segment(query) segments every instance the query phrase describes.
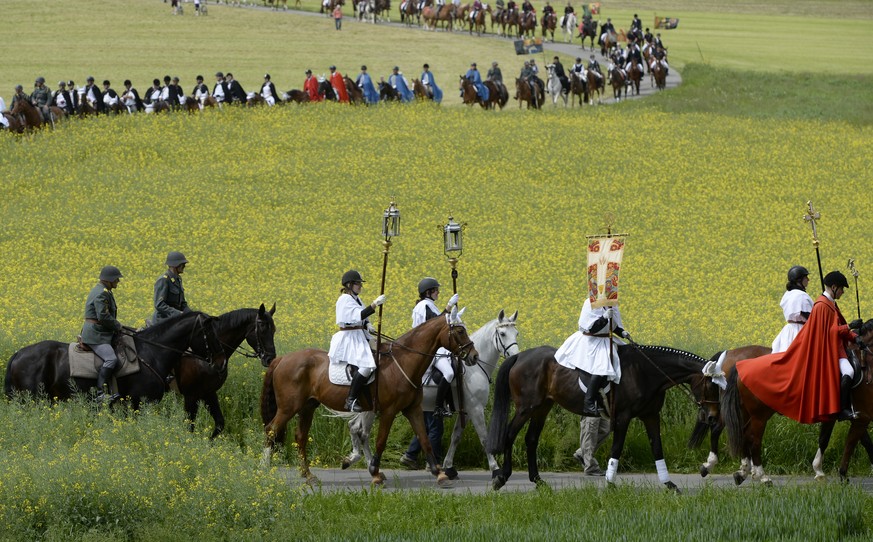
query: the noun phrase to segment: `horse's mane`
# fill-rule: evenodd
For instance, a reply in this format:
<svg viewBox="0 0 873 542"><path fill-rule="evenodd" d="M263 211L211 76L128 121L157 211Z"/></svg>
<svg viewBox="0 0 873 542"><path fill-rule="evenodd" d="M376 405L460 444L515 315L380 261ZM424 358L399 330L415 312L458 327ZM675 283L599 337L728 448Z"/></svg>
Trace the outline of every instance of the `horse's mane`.
<svg viewBox="0 0 873 542"><path fill-rule="evenodd" d="M703 364L710 362L707 359L692 353L671 347L654 345L636 345L640 350L654 352L652 353L671 354L681 356L693 361ZM624 345L633 349L635 345Z"/></svg>
<svg viewBox="0 0 873 542"><path fill-rule="evenodd" d="M447 312L444 311L437 316L430 319L417 326L412 328L397 338L392 341L383 343L382 347L384 347L393 343L406 343L412 335L427 330L429 327L446 322ZM466 326L463 322L454 325Z"/></svg>
<svg viewBox="0 0 873 542"><path fill-rule="evenodd" d="M252 312L256 313L258 309L250 308L240 308L223 314L217 317L220 327L229 329L238 327L247 322L251 317Z"/></svg>
<svg viewBox="0 0 873 542"><path fill-rule="evenodd" d="M158 323L148 327L138 332L136 334L146 337L153 335L159 335L165 333L167 329L178 324L180 321L198 316L202 316L205 318L211 318L208 314L197 311L192 311L176 315L171 317Z"/></svg>

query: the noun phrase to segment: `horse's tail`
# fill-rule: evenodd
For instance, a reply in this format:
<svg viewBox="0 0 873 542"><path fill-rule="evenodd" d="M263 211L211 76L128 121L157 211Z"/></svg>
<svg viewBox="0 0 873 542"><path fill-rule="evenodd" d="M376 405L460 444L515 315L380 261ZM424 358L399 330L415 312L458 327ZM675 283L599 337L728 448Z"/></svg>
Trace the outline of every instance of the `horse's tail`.
<svg viewBox="0 0 873 542"><path fill-rule="evenodd" d="M13 363L18 355L20 351L16 351L9 360L6 365L6 369L4 379L4 394L8 399L12 399L13 395L13 384L12 380L13 370Z"/></svg>
<svg viewBox="0 0 873 542"><path fill-rule="evenodd" d="M272 363L268 369L264 377L264 381L262 389L261 402L261 415L263 423L266 426L275 416L277 412L277 404L273 382L273 375L278 363Z"/></svg>
<svg viewBox="0 0 873 542"><path fill-rule="evenodd" d="M725 427L728 433L728 447L732 456L741 458L744 453L744 426L742 418L741 406L738 385L738 373L736 367L731 370L728 380L727 386L723 394L721 401L721 412Z"/></svg>
<svg viewBox="0 0 873 542"><path fill-rule="evenodd" d="M492 454L503 453L506 441L510 398L509 379L510 371L518 360L518 353L506 359L500 368L495 382L494 401L489 427L486 445L488 452Z"/></svg>
<svg viewBox="0 0 873 542"><path fill-rule="evenodd" d="M689 449L694 449L700 446L710 427L705 418L703 419L698 419L692 432L687 445Z"/></svg>

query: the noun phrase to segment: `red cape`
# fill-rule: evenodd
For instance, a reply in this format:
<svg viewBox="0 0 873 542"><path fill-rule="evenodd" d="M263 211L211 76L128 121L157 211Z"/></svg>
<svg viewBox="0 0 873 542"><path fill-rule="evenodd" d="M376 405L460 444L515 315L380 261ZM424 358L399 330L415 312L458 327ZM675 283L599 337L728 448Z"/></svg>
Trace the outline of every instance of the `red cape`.
<svg viewBox="0 0 873 542"><path fill-rule="evenodd" d="M855 337L854 333L847 328L846 322L834 302L822 294L815 303L809 318L787 351L738 362L736 368L743 383L755 396L772 409L801 423L816 423L833 419L833 415L840 410L840 382L839 359L846 356L845 343Z"/></svg>
<svg viewBox="0 0 873 542"><path fill-rule="evenodd" d="M338 101L341 103L348 103L349 99L343 77L337 70L330 77L330 82L332 86L335 90L338 96Z"/></svg>
<svg viewBox="0 0 873 542"><path fill-rule="evenodd" d="M323 99L319 94L318 89L319 85L318 80L314 77L310 77L305 80L304 86L304 91L309 95L310 101L320 101Z"/></svg>

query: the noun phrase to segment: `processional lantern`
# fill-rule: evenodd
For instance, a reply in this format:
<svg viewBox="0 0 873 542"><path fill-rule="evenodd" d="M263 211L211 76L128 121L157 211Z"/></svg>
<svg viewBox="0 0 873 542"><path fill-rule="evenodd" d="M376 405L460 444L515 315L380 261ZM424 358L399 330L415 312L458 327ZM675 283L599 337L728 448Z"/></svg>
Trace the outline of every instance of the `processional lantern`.
<svg viewBox="0 0 873 542"><path fill-rule="evenodd" d="M444 252L448 262L452 269L451 274L453 282L453 293L457 293L457 279L458 275L457 266L458 262L463 250L462 232L465 225L455 222L451 215L447 224L443 226L443 230Z"/></svg>
<svg viewBox="0 0 873 542"><path fill-rule="evenodd" d="M396 206L395 202L392 197L392 200L388 208L383 212L382 231L382 235L387 242L392 237L400 236L400 213Z"/></svg>

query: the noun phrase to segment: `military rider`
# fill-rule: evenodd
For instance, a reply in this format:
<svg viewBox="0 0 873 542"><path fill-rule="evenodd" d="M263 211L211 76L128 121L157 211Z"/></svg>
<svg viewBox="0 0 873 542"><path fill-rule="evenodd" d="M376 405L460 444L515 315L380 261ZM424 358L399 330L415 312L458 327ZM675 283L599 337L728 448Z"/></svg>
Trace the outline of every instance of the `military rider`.
<svg viewBox="0 0 873 542"><path fill-rule="evenodd" d="M118 360L112 344L116 335L122 328L121 324L117 319L117 307L112 290L118 287L120 279L124 276L116 266L107 265L100 271L99 282L90 290L85 304L84 317L84 322L81 333L82 342L91 348L97 356L103 360L97 379L97 400L103 400L108 396L105 387L118 365Z"/></svg>
<svg viewBox="0 0 873 542"><path fill-rule="evenodd" d="M167 270L157 280L154 287L153 305L155 310L150 322L153 325L174 316L190 311L185 295L181 276L188 261L181 252L173 251L168 253L166 260Z"/></svg>
<svg viewBox="0 0 873 542"><path fill-rule="evenodd" d="M35 79L35 87L30 97L32 105L38 109L43 114L44 118L49 118L49 107L52 98L51 93L45 85L45 78L40 76Z"/></svg>
<svg viewBox="0 0 873 542"><path fill-rule="evenodd" d="M358 396L370 376L377 367L369 344L368 317L375 313L376 308L384 303L386 296L380 295L369 305L365 307L359 297L364 281L358 271L350 270L343 274L341 281L342 286L341 293L335 304L336 323L340 328L332 337L328 356L332 364L346 363L354 367L349 393L345 403L346 410L360 413L363 409L358 402Z"/></svg>

